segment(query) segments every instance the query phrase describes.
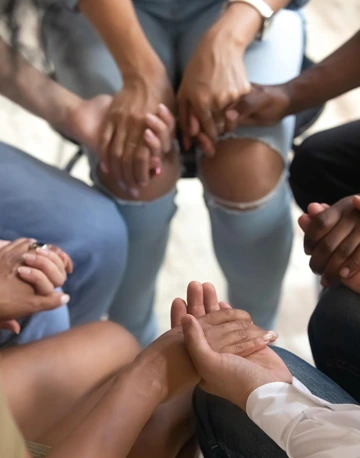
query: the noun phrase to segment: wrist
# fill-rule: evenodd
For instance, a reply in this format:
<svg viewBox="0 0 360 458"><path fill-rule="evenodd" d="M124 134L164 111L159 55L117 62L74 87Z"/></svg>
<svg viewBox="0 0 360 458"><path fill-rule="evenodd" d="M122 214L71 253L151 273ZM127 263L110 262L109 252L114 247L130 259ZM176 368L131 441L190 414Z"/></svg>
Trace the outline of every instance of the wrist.
<svg viewBox="0 0 360 458"><path fill-rule="evenodd" d="M161 354L157 356L154 360L148 360L148 358L143 356L143 352L138 355L130 366L127 372L127 379L129 384L136 386L139 393L143 392L158 404L162 403L167 397L168 392L166 384L166 378L164 375L166 371L166 364Z"/></svg>
<svg viewBox="0 0 360 458"><path fill-rule="evenodd" d="M68 93L62 106L59 110L56 116L52 122L50 122L54 129L55 129L71 139L78 140L76 130L74 129L74 125L72 121L72 114L84 101L84 100L72 93Z"/></svg>
<svg viewBox="0 0 360 458"><path fill-rule="evenodd" d="M228 40L236 44L241 49L245 49L254 39L256 35L261 29L263 25L263 19L259 13L251 6L245 3L234 3L228 4L221 17L214 27L218 27L220 31L226 34Z"/></svg>
<svg viewBox="0 0 360 458"><path fill-rule="evenodd" d="M162 74L166 74L166 70L165 67L160 59L150 46L144 46L144 48L138 48L134 54L133 52L129 59L119 59L118 62L124 82L130 81L134 78L152 78Z"/></svg>

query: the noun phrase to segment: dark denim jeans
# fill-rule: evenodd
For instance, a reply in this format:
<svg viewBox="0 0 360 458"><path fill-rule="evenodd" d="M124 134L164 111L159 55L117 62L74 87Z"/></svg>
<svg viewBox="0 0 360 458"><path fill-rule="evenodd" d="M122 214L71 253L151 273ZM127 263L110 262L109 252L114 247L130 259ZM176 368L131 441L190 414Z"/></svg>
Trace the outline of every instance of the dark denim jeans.
<svg viewBox="0 0 360 458"><path fill-rule="evenodd" d="M311 366L296 356L282 349L276 349L277 353L283 358L293 375L308 387L312 393L332 403L355 403L360 400L360 296L341 286L337 286L326 291L321 297L309 325L309 335L313 353L318 369ZM252 422L242 410L224 399L210 395L197 388L194 397L194 408L197 419L198 438L205 458L284 458L288 456L265 433Z"/></svg>

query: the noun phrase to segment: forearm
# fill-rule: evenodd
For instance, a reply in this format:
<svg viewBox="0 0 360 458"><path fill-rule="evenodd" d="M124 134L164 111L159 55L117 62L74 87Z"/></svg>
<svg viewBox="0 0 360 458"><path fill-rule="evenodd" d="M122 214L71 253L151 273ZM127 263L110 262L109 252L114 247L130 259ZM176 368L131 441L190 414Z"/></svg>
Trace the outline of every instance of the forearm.
<svg viewBox="0 0 360 458"><path fill-rule="evenodd" d="M77 106L81 101L81 99L58 84L50 79L35 68L25 59L21 56L13 51L4 41L0 39L0 55L1 59L0 72L0 93L32 113L42 118L48 122L56 129L64 132L66 128L65 124L66 118L70 110Z"/></svg>
<svg viewBox="0 0 360 458"><path fill-rule="evenodd" d="M219 20L215 27L222 30L229 35L230 39L238 43L241 48L245 49L255 38L257 34L263 27L263 20L258 11L249 4L236 2L228 6ZM272 8L275 13L279 11L282 8L288 5L289 0L267 0L268 5Z"/></svg>
<svg viewBox="0 0 360 458"><path fill-rule="evenodd" d="M50 454L48 458L70 458L74 457L91 458L122 458L127 457L139 434L161 401L158 388L155 383L150 383L137 368L131 368L121 375L108 392L77 429L57 448Z"/></svg>
<svg viewBox="0 0 360 458"><path fill-rule="evenodd" d="M290 100L290 113L295 113L311 107L322 104L329 100L360 86L360 30L346 43L323 61L307 70L298 77L283 85L284 89L288 92Z"/></svg>
<svg viewBox="0 0 360 458"><path fill-rule="evenodd" d="M144 33L138 20L131 0L102 0L101 2L97 0L80 0L78 7L82 11L97 30L105 43L108 47L118 65L124 78L130 77L134 74L141 74L145 72L157 71L160 65L162 67L160 60L148 41Z"/></svg>

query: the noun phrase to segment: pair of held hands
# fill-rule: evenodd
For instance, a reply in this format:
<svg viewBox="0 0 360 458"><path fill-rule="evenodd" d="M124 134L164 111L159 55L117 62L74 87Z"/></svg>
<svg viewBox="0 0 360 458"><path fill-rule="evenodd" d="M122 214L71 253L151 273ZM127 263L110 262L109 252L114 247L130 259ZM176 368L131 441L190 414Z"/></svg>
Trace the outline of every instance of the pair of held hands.
<svg viewBox="0 0 360 458"><path fill-rule="evenodd" d="M69 112L63 131L86 146L90 150L98 154L101 171L104 176L111 175L116 181L120 189L127 192L134 198L138 197L140 188L146 188L154 177L161 175L162 162L173 149L176 126L176 122L172 107L174 103L167 104L160 101L167 98L153 95L155 100L146 104L144 99L150 95L140 97L142 85L134 82L129 88L125 85L121 92L113 97L106 95L101 95L87 101L83 101ZM239 99L221 110L223 121L218 121L218 131L214 132L214 127L209 130L205 127L210 126L211 112L208 108L208 117L206 122L205 105L215 103L208 100L201 102L203 113L201 122L193 113L183 109L179 121L183 135L185 149L190 148L192 140L196 139L202 151L207 157L215 156L215 146L218 136L233 131L240 125L273 125L290 113L290 97L286 90L280 86L261 86L253 84L250 92L234 91ZM188 107L189 103L184 94L180 96L185 99L184 104ZM137 134L141 125L141 137ZM169 86L166 92L173 90ZM225 104L218 102L219 107Z"/></svg>
<svg viewBox="0 0 360 458"><path fill-rule="evenodd" d="M251 91L243 60L247 45L246 40L234 39L233 29L239 22L233 8L227 12L204 34L184 71L178 92L175 93L164 66L155 53L150 64L145 72L123 69L123 89L113 97L103 95L82 103L70 113L68 125L74 134L75 138L97 154L103 174L110 174L120 187L128 191L133 197L137 197L140 187L147 187L152 177L161 174L161 165L165 155L171 151L175 132L175 116L178 116L179 126L182 132L185 149L189 148L193 139L197 140L205 154L211 156L215 154L215 144L219 136L236 128L238 124L236 107L238 102Z"/></svg>
<svg viewBox="0 0 360 458"><path fill-rule="evenodd" d="M271 382L292 383L292 376L284 363L267 345L277 339L277 334L272 331L264 331L256 326L247 312L233 309L227 304L219 301L214 286L209 283L201 284L196 281L189 284L187 295L187 303L181 299L174 299L171 312L172 329L159 338L139 355L129 369L130 376L134 374L134 383L140 379L148 387L156 386L159 402L164 402L178 395L200 383L200 387L212 394L226 398L245 410L248 396L258 387Z"/></svg>
<svg viewBox="0 0 360 458"><path fill-rule="evenodd" d="M53 309L67 303L70 299L68 295L55 291L55 289L64 285L68 274L72 273L74 267L70 258L62 249L48 244L46 249L34 246L35 240L24 238L11 242L0 242L0 328L9 330L17 334L20 332L20 325L16 320L38 312Z"/></svg>
<svg viewBox="0 0 360 458"><path fill-rule="evenodd" d="M304 233L304 249L306 254L310 256L310 266L314 273L321 275L321 282L324 287L328 287L340 282L360 295L360 196L350 196L342 199L330 207L325 204L313 203L309 205L307 214L302 215L299 219L299 224Z"/></svg>

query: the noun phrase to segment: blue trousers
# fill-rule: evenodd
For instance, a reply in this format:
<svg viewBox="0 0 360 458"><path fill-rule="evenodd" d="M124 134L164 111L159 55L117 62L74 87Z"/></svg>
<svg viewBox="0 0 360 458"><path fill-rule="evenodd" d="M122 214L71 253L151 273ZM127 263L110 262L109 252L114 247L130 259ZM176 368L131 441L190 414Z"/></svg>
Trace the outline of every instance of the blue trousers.
<svg viewBox="0 0 360 458"><path fill-rule="evenodd" d="M255 322L264 328L272 329L274 324L283 278L287 267L292 241L292 228L290 212L290 192L286 181L288 152L291 146L294 127L294 117L290 116L275 126L270 127L238 128L235 133L236 138L253 138L268 145L280 155L284 164L284 174L277 187L260 202L247 202L255 210L245 211L233 211L220 204L205 190L205 198L209 213L215 254L227 280L229 300L234 307L248 310ZM117 201L118 208L126 223L129 235L129 258L122 288L118 290L117 298L110 312L110 318L126 327L145 345L157 336L153 310L156 279L166 249L171 219L176 211L175 190L154 201L134 204L126 201ZM96 32L84 16L78 12L55 6L45 13L42 31L46 54L53 61L57 78L65 87L86 98L102 93L114 93L121 89L122 79L116 64ZM221 15L223 0L201 0L180 2L173 0L135 0L134 4L139 21L150 43L163 62L172 83L176 86L202 36ZM277 14L268 39L262 42L254 42L247 48L244 58L247 74L250 81L265 84L276 84L295 77L299 72L303 58L304 26L301 14L297 11L283 10ZM97 181L96 173L97 157L89 152L93 180Z"/></svg>
<svg viewBox="0 0 360 458"><path fill-rule="evenodd" d="M108 311L122 279L127 257L127 235L125 226L120 215L112 201L94 189L58 170L37 160L15 148L0 142L0 239L13 240L22 237L31 237L41 241L58 245L70 255L74 263L74 273L70 275L63 288L71 297L69 304L53 311L40 313L22 321L23 328L19 337L12 336L6 331L0 332L0 344L7 345L35 340L68 329L71 325L75 326L100 319L102 315Z"/></svg>
<svg viewBox="0 0 360 458"><path fill-rule="evenodd" d="M360 357L359 353L360 339L360 296L342 286L337 286L326 291L322 296L310 321L309 328L309 336L314 358L318 368L314 368L296 356L282 349L275 349L288 366L293 375L303 383L313 394L333 403L355 403L360 402ZM194 397L194 407L197 419L197 425L198 435L204 458L287 458L285 452L256 425L248 417L240 408L221 398L210 395L197 388Z"/></svg>

